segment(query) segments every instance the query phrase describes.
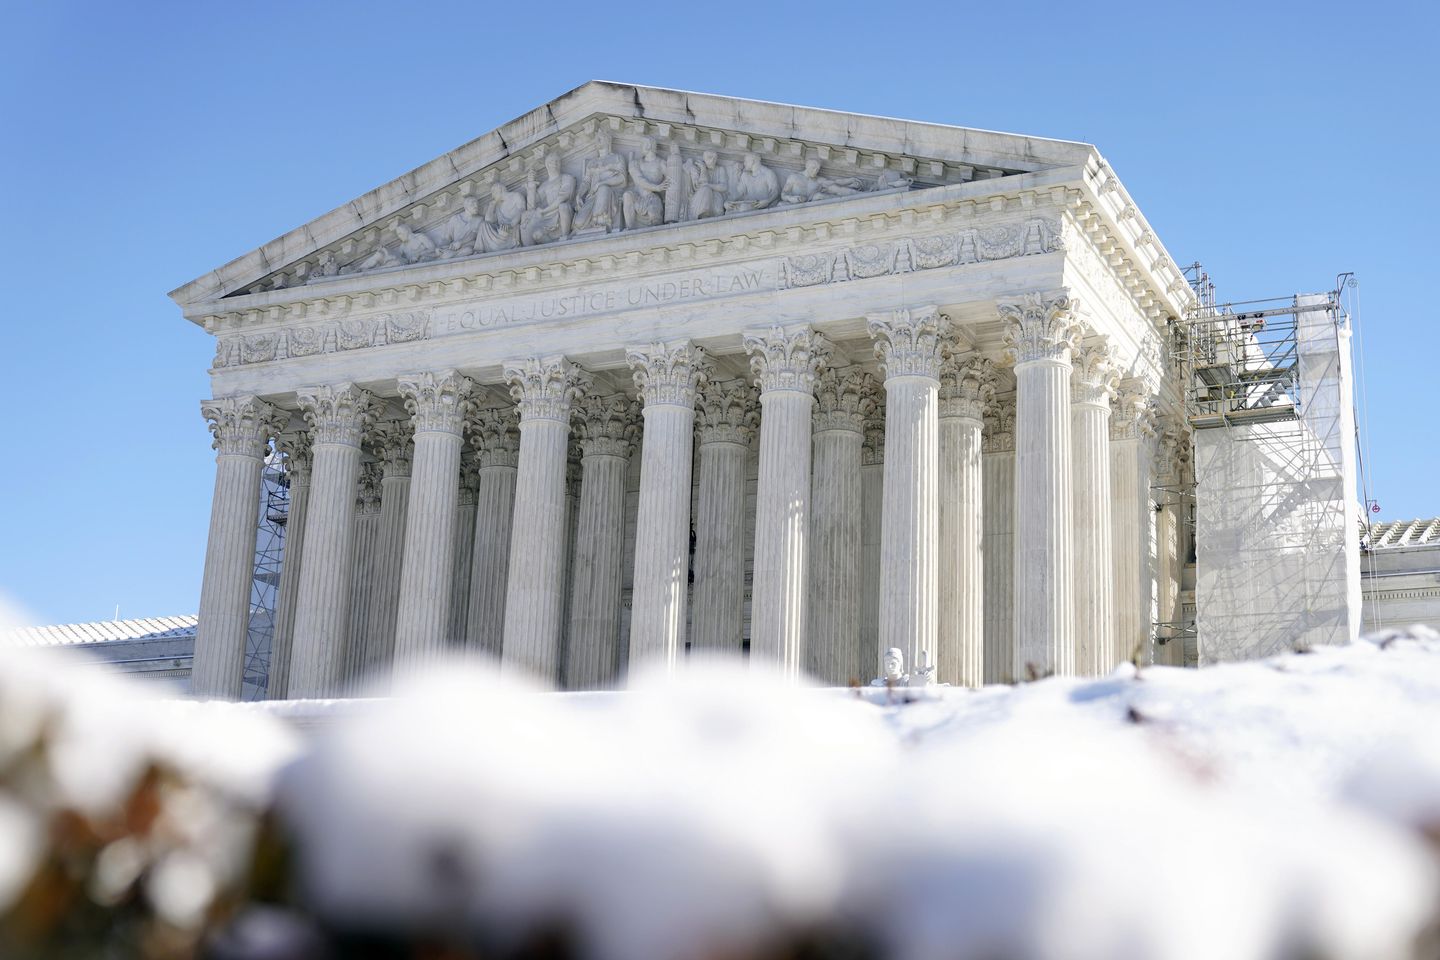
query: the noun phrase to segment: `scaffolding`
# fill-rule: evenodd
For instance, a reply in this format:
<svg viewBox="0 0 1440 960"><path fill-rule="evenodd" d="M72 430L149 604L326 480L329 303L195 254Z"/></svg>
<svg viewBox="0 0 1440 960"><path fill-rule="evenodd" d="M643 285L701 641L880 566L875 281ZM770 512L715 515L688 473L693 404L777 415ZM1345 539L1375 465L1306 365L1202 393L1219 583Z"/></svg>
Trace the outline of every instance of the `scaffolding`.
<svg viewBox="0 0 1440 960"><path fill-rule="evenodd" d="M242 699L247 701L265 699L270 670L276 603L283 559L289 500L288 481L280 453L272 451L266 458L262 471L253 573L251 584L250 611L242 683Z"/></svg>

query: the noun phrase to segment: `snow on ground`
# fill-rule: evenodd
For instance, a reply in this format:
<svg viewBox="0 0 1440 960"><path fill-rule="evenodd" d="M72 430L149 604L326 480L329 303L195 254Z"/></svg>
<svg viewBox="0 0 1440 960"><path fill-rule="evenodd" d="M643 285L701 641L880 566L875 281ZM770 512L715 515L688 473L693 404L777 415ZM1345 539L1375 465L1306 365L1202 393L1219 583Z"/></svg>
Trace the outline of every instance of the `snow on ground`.
<svg viewBox="0 0 1440 960"><path fill-rule="evenodd" d="M43 816L66 803L101 812L137 777L137 756L162 756L210 798L207 830L182 833L190 870L144 883L164 922L199 929L220 923L193 891L243 888L244 858L207 837L270 801L294 870L285 910L242 909L213 955L256 956L256 928L338 943L444 941L498 957L563 943L558 954L612 960L813 955L908 958L1394 958L1433 956L1440 877L1440 635L1418 627L1351 645L1196 671L1156 667L1091 681L1055 678L1011 688L845 691L787 687L778 677L734 663L694 663L674 678L641 671L626 694L548 695L478 663L456 662L397 681L394 697L362 702L240 706L140 702L75 686L79 673L0 654L0 913L21 900L27 870L44 861ZM46 802L11 775L18 752L37 737L32 691L64 713L69 748L51 751ZM254 826L230 832L253 841Z"/></svg>

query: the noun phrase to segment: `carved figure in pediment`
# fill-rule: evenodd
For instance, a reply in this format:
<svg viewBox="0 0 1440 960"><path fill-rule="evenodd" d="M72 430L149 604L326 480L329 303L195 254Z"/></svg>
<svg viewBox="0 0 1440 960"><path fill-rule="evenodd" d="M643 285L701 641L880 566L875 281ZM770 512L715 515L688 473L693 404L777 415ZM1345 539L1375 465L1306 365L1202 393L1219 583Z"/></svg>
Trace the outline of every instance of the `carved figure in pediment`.
<svg viewBox="0 0 1440 960"><path fill-rule="evenodd" d="M520 245L520 233L521 223L527 211L525 196L517 191L511 191L503 183L495 182L490 187L491 203L478 230L476 249L488 253L511 249Z"/></svg>
<svg viewBox="0 0 1440 960"><path fill-rule="evenodd" d="M318 279L336 276L341 271L333 252L327 250L320 253L317 264L307 277L307 283Z"/></svg>
<svg viewBox="0 0 1440 960"><path fill-rule="evenodd" d="M654 137L643 137L641 155L630 160L628 171L632 186L624 194L622 200L625 229L657 225L664 222L664 196L669 184L665 162L658 157Z"/></svg>
<svg viewBox="0 0 1440 960"><path fill-rule="evenodd" d="M595 156L587 161L584 178L579 191L573 226L575 233L616 232L624 228L622 197L627 183L627 165L625 159L613 151L611 137L603 129L597 135Z"/></svg>
<svg viewBox="0 0 1440 960"><path fill-rule="evenodd" d="M461 210L456 212L443 226L441 240L443 244L442 255L446 257L467 256L475 252L479 230L483 222L479 197L470 196L464 199Z"/></svg>
<svg viewBox="0 0 1440 960"><path fill-rule="evenodd" d="M699 161L690 161L689 172L691 190L686 219L696 220L723 215L725 211L725 204L730 188L730 178L727 170L719 164L717 151L705 149Z"/></svg>
<svg viewBox="0 0 1440 960"><path fill-rule="evenodd" d="M742 165L742 170L724 206L725 212L743 212L767 208L775 204L780 195L780 185L777 175L761 163L758 154L750 152L745 154Z"/></svg>
<svg viewBox="0 0 1440 960"><path fill-rule="evenodd" d="M571 233L574 215L573 204L577 187L576 177L562 171L560 154L550 153L544 157L544 166L547 176L544 182L537 185L533 175L527 178L525 189L527 210L521 221L521 245L529 246L567 238Z"/></svg>
<svg viewBox="0 0 1440 960"><path fill-rule="evenodd" d="M886 169L880 173L873 189L879 191L908 188L911 184L912 180L895 171Z"/></svg>
<svg viewBox="0 0 1440 960"><path fill-rule="evenodd" d="M820 162L818 158L812 157L806 161L803 172L792 173L787 178L781 192L781 200L785 203L801 203L826 197L844 196L857 193L864 189L862 182L857 178L830 178L819 176Z"/></svg>
<svg viewBox="0 0 1440 960"><path fill-rule="evenodd" d="M366 258L346 268L345 272L362 272L383 267L412 264L424 259L433 259L438 253L436 245L425 233L413 230L408 224L401 222L394 227L399 242L392 247L380 246Z"/></svg>

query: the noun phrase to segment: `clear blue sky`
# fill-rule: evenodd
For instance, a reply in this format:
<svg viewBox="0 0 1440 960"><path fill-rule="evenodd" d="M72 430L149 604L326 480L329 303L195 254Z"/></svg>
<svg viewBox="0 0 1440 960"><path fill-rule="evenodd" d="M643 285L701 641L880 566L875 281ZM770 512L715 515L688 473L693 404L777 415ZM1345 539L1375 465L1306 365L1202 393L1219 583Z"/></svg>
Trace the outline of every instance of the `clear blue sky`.
<svg viewBox="0 0 1440 960"><path fill-rule="evenodd" d="M1179 263L1202 259L1229 300L1328 289L1342 269L1359 274L1373 490L1388 519L1440 515L1440 444L1434 424L1437 369L1436 246L1437 72L1435 4L1217 3L918 4L802 5L728 3L584 4L381 3L10 3L4 4L5 57L0 63L4 224L0 251L9 465L1 474L0 588L43 623L171 613L197 609L214 459L198 412L213 344L165 296L170 289L594 77L1093 142L1106 155Z"/></svg>

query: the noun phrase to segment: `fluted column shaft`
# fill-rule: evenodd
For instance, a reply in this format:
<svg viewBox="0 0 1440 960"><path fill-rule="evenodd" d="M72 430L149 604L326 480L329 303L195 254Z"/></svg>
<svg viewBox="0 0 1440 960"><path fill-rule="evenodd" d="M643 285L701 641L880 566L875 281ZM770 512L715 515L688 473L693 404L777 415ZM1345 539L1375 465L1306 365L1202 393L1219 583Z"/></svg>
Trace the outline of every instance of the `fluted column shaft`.
<svg viewBox="0 0 1440 960"><path fill-rule="evenodd" d="M371 444L379 460L382 474L380 508L369 565L368 596L357 599L366 606L363 635L351 630L358 648L354 656L354 679L359 680L378 671L388 670L394 660L396 626L398 613L405 538L409 521L414 449L412 425L405 421L391 421L377 425L372 433Z"/></svg>
<svg viewBox="0 0 1440 960"><path fill-rule="evenodd" d="M984 409L994 396L995 373L989 360L974 356L947 358L942 366L939 405L940 504L939 561L940 576L937 679L941 682L978 688L984 683L984 626L982 433Z"/></svg>
<svg viewBox="0 0 1440 960"><path fill-rule="evenodd" d="M477 411L471 425L471 443L476 451L477 465L475 529L472 556L470 593L467 607L465 645L470 650L485 652L499 658L502 648L517 476L519 443L517 412L513 407Z"/></svg>
<svg viewBox="0 0 1440 960"><path fill-rule="evenodd" d="M884 466L884 412L883 394L876 413L866 420L862 450L861 483L861 551L860 626L856 659L857 675L862 681L879 676L881 652L879 637L879 616L881 568Z"/></svg>
<svg viewBox="0 0 1440 960"><path fill-rule="evenodd" d="M299 585L300 568L302 563L305 521L308 505L311 470L311 452L308 434L300 433L286 436L277 441L277 446L285 455L289 492L281 573L277 591L275 616L271 646L271 662L265 695L267 699L285 699L288 689L296 595Z"/></svg>
<svg viewBox="0 0 1440 960"><path fill-rule="evenodd" d="M1047 299L1032 295L1019 303L1001 304L1002 315L1009 321L1007 335L1014 358L1017 385L1016 438L1016 563L1015 586L1016 634L1014 676L1018 679L1074 672L1074 641L1070 400L1071 352L1078 331L1073 320L1073 304L1065 297Z"/></svg>
<svg viewBox="0 0 1440 960"><path fill-rule="evenodd" d="M702 439L699 450L699 465L692 645L693 649L722 650L739 653L742 647L744 602L744 530L745 466L749 447L744 443Z"/></svg>
<svg viewBox="0 0 1440 960"><path fill-rule="evenodd" d="M1114 626L1112 532L1109 436L1110 402L1116 378L1104 344L1089 344L1076 351L1072 382L1071 422L1073 467L1072 478L1074 549L1075 672L1082 676L1099 676L1110 670Z"/></svg>
<svg viewBox="0 0 1440 960"><path fill-rule="evenodd" d="M1133 658L1141 658L1149 644L1152 602L1152 579L1149 559L1153 515L1149 507L1154 434L1149 399L1142 386L1132 383L1121 390L1112 407L1110 452L1112 512L1111 516L1114 625L1107 669Z"/></svg>
<svg viewBox="0 0 1440 960"><path fill-rule="evenodd" d="M786 677L798 679L807 666L805 648L811 460L815 378L829 353L828 343L808 328L789 330L776 327L745 335L744 342L760 387L760 439L751 612L751 659L778 666Z"/></svg>
<svg viewBox="0 0 1440 960"><path fill-rule="evenodd" d="M398 389L412 418L414 430L414 453L409 516L405 532L395 639L395 660L397 664L421 662L439 657L447 646L453 573L459 472L464 418L475 386L472 381L452 370L399 378Z"/></svg>
<svg viewBox="0 0 1440 960"><path fill-rule="evenodd" d="M299 392L298 400L313 431L313 459L311 496L295 622L289 693L292 698L326 697L337 691L344 659L348 630L355 490L360 467L360 440L363 429L374 417L374 397L351 383Z"/></svg>
<svg viewBox="0 0 1440 960"><path fill-rule="evenodd" d="M519 407L520 448L504 616L502 668L523 671L550 683L555 679L563 633L566 523L566 472L572 402L589 381L581 370L560 356L505 364L504 372Z"/></svg>
<svg viewBox="0 0 1440 960"><path fill-rule="evenodd" d="M688 572L694 409L697 390L704 376L704 353L686 341L630 349L627 354L643 404L643 434L639 504L637 517L629 653L631 665L657 658L673 671L684 645Z"/></svg>
<svg viewBox="0 0 1440 960"><path fill-rule="evenodd" d="M985 683L1009 683L1014 681L1014 526L1016 510L1015 496L1014 399L996 405L987 417L982 459L983 489L984 561L983 565L985 633L984 677Z"/></svg>
<svg viewBox="0 0 1440 960"><path fill-rule="evenodd" d="M379 539L382 482L380 465L376 462L362 462L353 524L354 530L351 553L351 594L348 639L342 671L342 691L351 694L359 693L364 687L366 647L370 633L371 618L376 592L375 585L378 574L376 545Z"/></svg>
<svg viewBox="0 0 1440 960"><path fill-rule="evenodd" d="M274 407L254 397L234 397L202 403L201 412L209 422L218 456L208 540L200 600L191 682L192 693L199 696L239 699L242 690L244 657L248 631L263 460L269 438L278 432L281 417Z"/></svg>
<svg viewBox="0 0 1440 960"><path fill-rule="evenodd" d="M467 616L471 582L476 525L476 494L477 468L463 449L461 459L461 475L457 489L457 502L455 542L449 624L447 630L447 638L450 644L457 647L463 644L467 635Z"/></svg>
<svg viewBox="0 0 1440 960"><path fill-rule="evenodd" d="M899 648L905 656L906 669L913 670L923 662L934 664L937 653L939 598L939 461L938 408L940 342L949 322L931 306L869 316L867 323L885 372L886 408L880 611L880 648Z"/></svg>

